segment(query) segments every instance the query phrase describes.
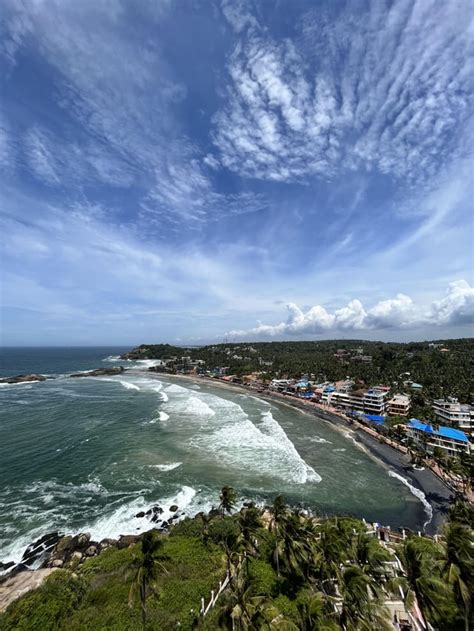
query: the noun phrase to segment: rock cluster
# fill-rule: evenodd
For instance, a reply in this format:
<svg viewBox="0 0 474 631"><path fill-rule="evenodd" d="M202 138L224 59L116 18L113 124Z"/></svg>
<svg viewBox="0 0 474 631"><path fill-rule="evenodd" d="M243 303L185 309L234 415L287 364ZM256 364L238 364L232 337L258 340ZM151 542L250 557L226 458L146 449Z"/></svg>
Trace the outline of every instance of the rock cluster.
<svg viewBox="0 0 474 631"><path fill-rule="evenodd" d="M110 375L115 375L123 373L125 371L124 367L120 366L119 367L101 368L84 372L71 374L70 377L78 378L81 377L92 377Z"/></svg>
<svg viewBox="0 0 474 631"><path fill-rule="evenodd" d="M117 539L105 538L99 542L91 540L91 536L88 532L75 535L63 535L58 532L53 532L45 535L28 546L24 553L20 563L8 562L0 563L0 572L10 571L11 574L26 570L45 568L60 568L65 567L74 568L88 558L93 557L110 547L115 547L121 549L135 545L141 538L142 534L132 535L122 535ZM167 509L173 515L167 520L160 519L165 510L157 504L146 511L142 511L136 514L136 518L145 518L159 530L166 531L184 513L179 513L179 507L175 504Z"/></svg>
<svg viewBox="0 0 474 631"><path fill-rule="evenodd" d="M42 375L38 374L23 374L4 378L0 378L0 383L8 384L12 384L28 382L37 381L45 381L46 377Z"/></svg>

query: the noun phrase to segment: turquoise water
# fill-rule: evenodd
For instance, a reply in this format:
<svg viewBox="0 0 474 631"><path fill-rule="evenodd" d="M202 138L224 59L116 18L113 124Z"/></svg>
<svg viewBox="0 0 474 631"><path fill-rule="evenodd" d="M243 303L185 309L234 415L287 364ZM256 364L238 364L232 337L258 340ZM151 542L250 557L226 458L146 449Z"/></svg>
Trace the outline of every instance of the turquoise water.
<svg viewBox="0 0 474 631"><path fill-rule="evenodd" d="M338 432L325 422L283 406L205 383L146 373L144 364L118 361L116 356L127 349L8 349L2 352L1 371L2 375L36 372L55 376L49 381L0 387L0 560L19 559L28 542L56 528L63 532L89 531L95 539L149 529L150 523L135 514L158 502L165 508L176 502L181 513L191 515L217 504L219 490L225 483L236 487L240 497L265 502L282 492L290 504L306 507L323 514L348 513L394 526L402 525L419 529L428 518L422 503L402 483L355 445L350 435ZM132 369L121 376L73 379L66 376L70 372L123 364Z"/></svg>

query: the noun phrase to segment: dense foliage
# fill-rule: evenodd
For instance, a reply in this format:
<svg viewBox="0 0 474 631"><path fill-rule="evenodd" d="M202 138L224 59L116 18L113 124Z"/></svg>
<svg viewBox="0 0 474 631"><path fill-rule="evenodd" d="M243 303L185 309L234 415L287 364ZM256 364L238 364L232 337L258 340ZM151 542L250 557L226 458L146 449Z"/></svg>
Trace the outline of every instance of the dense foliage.
<svg viewBox="0 0 474 631"><path fill-rule="evenodd" d="M380 631L393 629L388 605L400 612L411 610L415 597L423 614L435 629L442 631L468 630L473 622L472 597L474 590L474 555L473 508L465 503L452 507L441 541L411 535L400 543L384 545L368 531L364 523L352 517L317 519L290 510L280 496L265 513L251 505L228 517L233 504L233 490L224 486L220 510L180 522L165 538L154 531L143 538L141 545L123 550L109 549L74 571L58 570L38 589L15 601L0 619L0 628L4 630L101 629L147 629L164 631L174 629L231 630L241 631L255 629ZM208 603L211 589L216 589L227 571L230 583L204 619L198 615L202 596ZM143 588L141 604L128 596L141 584Z"/></svg>
<svg viewBox="0 0 474 631"><path fill-rule="evenodd" d="M222 344L187 349L165 345L144 345L133 350L133 356L164 359L173 356L189 356L193 359L205 360L208 371L218 367L228 367L228 373L240 375L255 371L262 371L269 377L278 376L298 377L303 374L313 375L317 381L344 379L347 375L368 385L386 384L391 385L397 383L400 390L404 380L410 379L423 385L423 393L414 395L412 411L430 413L429 409L424 409L425 401L440 397L457 396L461 402L471 403L473 393L474 355L474 339L455 339L441 341L409 343L389 343L352 340L273 342ZM371 357L371 361L363 361L360 357Z"/></svg>

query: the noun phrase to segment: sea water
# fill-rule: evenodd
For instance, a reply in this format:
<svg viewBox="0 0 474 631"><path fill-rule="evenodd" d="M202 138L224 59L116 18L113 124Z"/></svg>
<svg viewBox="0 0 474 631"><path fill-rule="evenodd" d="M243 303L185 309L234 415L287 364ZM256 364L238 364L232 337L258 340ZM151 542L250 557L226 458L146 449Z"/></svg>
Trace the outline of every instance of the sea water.
<svg viewBox="0 0 474 631"><path fill-rule="evenodd" d="M1 352L0 374L39 373L52 377L48 381L0 386L0 560L19 560L26 546L34 539L55 530L65 533L87 531L96 539L143 531L151 527L150 522L135 515L157 503L164 508L163 519L170 517L169 506L177 503L180 515L192 515L218 504L219 490L224 484L234 486L241 501L248 499L261 503L269 502L278 494L283 494L289 504L323 514L350 514L396 527L403 525L417 530L426 523L430 507L403 482L356 445L350 434L336 431L330 424L278 403L270 403L249 394L213 386L204 380L192 381L145 371L153 362L122 362L118 355L128 349L79 348L5 349ZM122 365L131 370L116 376L69 378L69 373Z"/></svg>

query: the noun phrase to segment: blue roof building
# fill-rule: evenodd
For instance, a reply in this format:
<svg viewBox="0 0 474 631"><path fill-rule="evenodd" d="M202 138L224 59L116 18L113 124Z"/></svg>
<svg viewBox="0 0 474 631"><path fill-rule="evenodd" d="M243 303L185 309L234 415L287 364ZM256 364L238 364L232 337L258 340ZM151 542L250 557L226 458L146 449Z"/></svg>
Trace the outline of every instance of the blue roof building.
<svg viewBox="0 0 474 631"><path fill-rule="evenodd" d="M431 424L425 423L417 419L411 418L407 426L407 435L414 440L417 445L425 447L428 453L433 453L435 447L442 449L446 452L449 457L458 457L462 452L469 453L470 449L470 445L469 440L466 434L460 430L449 427L440 426L434 428Z"/></svg>

